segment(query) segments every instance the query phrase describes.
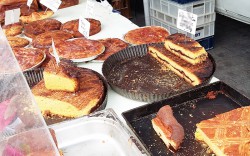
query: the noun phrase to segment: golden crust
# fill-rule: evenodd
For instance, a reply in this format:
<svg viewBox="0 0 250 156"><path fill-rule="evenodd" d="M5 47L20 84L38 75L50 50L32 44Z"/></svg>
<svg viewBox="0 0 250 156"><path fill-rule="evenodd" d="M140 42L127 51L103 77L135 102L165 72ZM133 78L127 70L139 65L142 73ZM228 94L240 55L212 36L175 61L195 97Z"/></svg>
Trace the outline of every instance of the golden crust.
<svg viewBox="0 0 250 156"><path fill-rule="evenodd" d="M183 77L186 81L190 83L194 86L200 84L204 81L208 79L212 74L213 70L213 65L210 59L208 58L202 63L201 64L193 65L183 60L174 54L169 51L162 45L156 46L157 45L152 46L149 46L149 54L155 58L159 61L167 66L178 75L181 77Z"/></svg>
<svg viewBox="0 0 250 156"><path fill-rule="evenodd" d="M206 60L207 56L208 56L207 53L203 47L196 41L191 38L186 36L183 34L176 33L167 37L164 44L166 49L167 49L171 52L180 57L186 61L192 64L195 64L200 63L205 60Z"/></svg>
<svg viewBox="0 0 250 156"><path fill-rule="evenodd" d="M67 22L63 24L62 23L61 30L62 30L70 33L74 35L75 38L82 37L84 37L83 34L82 34L78 31L79 23L79 19L75 19L77 20L72 20ZM89 36L95 35L96 34L101 31L101 22L98 20L90 18L86 18L90 23L90 29Z"/></svg>
<svg viewBox="0 0 250 156"><path fill-rule="evenodd" d="M9 43L12 48L23 47L27 46L28 44L29 46L29 40L28 40L24 38L18 37L7 37L7 39Z"/></svg>
<svg viewBox="0 0 250 156"><path fill-rule="evenodd" d="M79 38L74 40L62 41L60 42L55 44L56 50L59 56L59 57L69 59L78 59L87 58L91 57L96 56L102 53L105 49L104 45L98 41L86 39L87 38Z"/></svg>
<svg viewBox="0 0 250 156"><path fill-rule="evenodd" d="M60 6L59 5L59 9L60 9L72 6L79 4L79 0L62 0L62 2ZM38 0L39 3L42 9L42 10L46 10L47 8L47 7L41 4L40 1L41 0Z"/></svg>
<svg viewBox="0 0 250 156"><path fill-rule="evenodd" d="M57 20L53 19L45 19L43 20L35 21L28 24L24 25L24 34L28 37L33 38L38 35L45 32L55 30L59 30L61 26L61 22Z"/></svg>
<svg viewBox="0 0 250 156"><path fill-rule="evenodd" d="M17 3L27 3L27 0L1 0L0 3L0 5L9 5Z"/></svg>
<svg viewBox="0 0 250 156"><path fill-rule="evenodd" d="M206 142L216 155L249 155L250 153L249 148L250 150L250 136L249 132L250 124L250 106L246 106L246 107L237 108L225 113L219 114L214 117L207 120L204 120L197 124L197 130L202 137L204 142Z"/></svg>
<svg viewBox="0 0 250 156"><path fill-rule="evenodd" d="M105 60L110 56L115 53L116 53L121 50L126 48L130 45L129 44L117 38L109 38L105 39L97 40L100 42L105 46L105 51L94 60L98 60L103 61Z"/></svg>
<svg viewBox="0 0 250 156"><path fill-rule="evenodd" d="M7 37L11 36L15 36L21 34L23 29L23 25L20 23L13 23L15 24L5 25L1 28L3 28L3 31Z"/></svg>
<svg viewBox="0 0 250 156"><path fill-rule="evenodd" d="M46 19L52 16L54 13L53 11L44 11L40 12L34 12L30 15L26 16L22 16L20 17L20 21L23 23L29 23L40 20Z"/></svg>
<svg viewBox="0 0 250 156"><path fill-rule="evenodd" d="M56 30L52 31L48 31L38 35L33 39L32 44L35 48L50 48L52 44L52 37L55 43L58 42L66 40L73 38L73 35L67 32L59 30Z"/></svg>
<svg viewBox="0 0 250 156"><path fill-rule="evenodd" d="M127 32L124 36L125 41L131 44L137 45L141 44L156 43L160 42L164 42L165 38L170 35L169 34L169 33L165 28L157 26L146 26L148 27L143 27L131 30Z"/></svg>
<svg viewBox="0 0 250 156"><path fill-rule="evenodd" d="M13 52L20 66L23 71L31 68L39 64L43 60L44 60L45 55L43 50L38 49L26 48L13 48Z"/></svg>

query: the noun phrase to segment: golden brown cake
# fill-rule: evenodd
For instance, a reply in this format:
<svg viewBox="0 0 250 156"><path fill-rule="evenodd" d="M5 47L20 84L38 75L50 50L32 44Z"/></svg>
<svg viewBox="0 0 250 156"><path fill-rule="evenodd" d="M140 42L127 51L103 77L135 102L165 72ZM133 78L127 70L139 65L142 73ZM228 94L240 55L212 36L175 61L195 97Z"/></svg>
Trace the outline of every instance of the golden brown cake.
<svg viewBox="0 0 250 156"><path fill-rule="evenodd" d="M40 20L46 19L51 17L54 13L53 11L43 11L39 12L34 12L29 15L25 16L21 16L20 19L21 22L24 23L29 23Z"/></svg>
<svg viewBox="0 0 250 156"><path fill-rule="evenodd" d="M105 96L104 90L104 86L102 81L92 70L83 68L76 67L72 67L67 70L72 73L71 74L76 76L79 80L80 85L78 91L73 93L69 92L48 90L45 86L44 79L32 88L32 92L39 107L45 117L55 116L64 117L74 118L89 114L97 108L103 102L104 94ZM66 84L63 81L62 85Z"/></svg>
<svg viewBox="0 0 250 156"><path fill-rule="evenodd" d="M13 24L5 25L1 28L3 28L3 31L7 37L11 36L15 36L21 34L23 29L23 25L20 23L15 23Z"/></svg>
<svg viewBox="0 0 250 156"><path fill-rule="evenodd" d="M57 63L52 59L46 66L43 73L44 80L46 89L59 91L74 92L78 91L79 87L79 82L77 76L71 72L68 71L70 70L72 65L70 62L62 61L57 65Z"/></svg>
<svg viewBox="0 0 250 156"><path fill-rule="evenodd" d="M213 118L207 119L209 120L204 120L197 124L197 128L195 134L196 139L200 141L205 142L214 153L218 156L246 156L250 155L250 106L246 106L232 110L228 112L217 115Z"/></svg>
<svg viewBox="0 0 250 156"><path fill-rule="evenodd" d="M45 19L43 20L35 21L28 24L24 25L24 34L28 37L33 38L38 35L48 31L57 30L59 30L61 26L61 22L57 20L53 19Z"/></svg>
<svg viewBox="0 0 250 156"><path fill-rule="evenodd" d="M208 55L205 49L196 41L191 38L186 36L186 35L178 33L177 33L167 37L164 44L166 49L167 49L174 54L178 56L188 62L194 65L202 62L206 60L208 56Z"/></svg>
<svg viewBox="0 0 250 156"><path fill-rule="evenodd" d="M124 36L124 40L129 43L135 45L144 44L153 43L164 42L165 38L170 35L169 34L169 33L165 28L158 26L145 26L147 27L142 27L128 31Z"/></svg>
<svg viewBox="0 0 250 156"><path fill-rule="evenodd" d="M184 138L184 130L183 128L178 122L173 115L173 112L170 106L168 105L161 107L160 109L157 113L156 117L151 120L153 127L157 134L161 138L168 148L173 147L175 151L176 150L179 149L180 145L182 142Z"/></svg>
<svg viewBox="0 0 250 156"><path fill-rule="evenodd" d="M72 6L79 4L79 0L62 0L62 2L59 7L59 9L60 9ZM39 3L42 9L42 10L46 10L47 8L47 7L41 4L40 1L42 0L38 0Z"/></svg>
<svg viewBox="0 0 250 156"><path fill-rule="evenodd" d="M191 64L182 59L178 56L174 54L168 50L162 45L151 45L153 46L149 46L149 54L155 58L164 65L174 72L179 76L183 78L188 82L194 86L200 84L206 80L212 75L213 71L213 64L209 58L208 58L202 63L194 65Z"/></svg>
<svg viewBox="0 0 250 156"><path fill-rule="evenodd" d="M21 67L22 70L24 71L35 67L42 63L42 60L43 62L45 56L46 56L43 50L39 49L27 48L13 48L13 52L18 62Z"/></svg>
<svg viewBox="0 0 250 156"><path fill-rule="evenodd" d="M79 23L79 19L75 19L77 20L72 20L67 22L63 24L62 23L61 30L71 33L76 38L80 37L84 37L85 36L78 31ZM101 31L101 22L98 20L91 18L86 18L86 20L90 22L90 29L89 36L95 35L96 34Z"/></svg>
<svg viewBox="0 0 250 156"><path fill-rule="evenodd" d="M7 39L9 43L12 48L23 47L27 46L28 44L29 46L29 40L26 39L21 37L7 37Z"/></svg>
<svg viewBox="0 0 250 156"><path fill-rule="evenodd" d="M38 48L47 48L47 49L51 47L52 43L52 38L54 42L54 43L66 40L73 38L73 35L67 32L60 30L55 30L53 31L48 31L38 35L35 37L33 39L31 45L32 43L33 47Z"/></svg>

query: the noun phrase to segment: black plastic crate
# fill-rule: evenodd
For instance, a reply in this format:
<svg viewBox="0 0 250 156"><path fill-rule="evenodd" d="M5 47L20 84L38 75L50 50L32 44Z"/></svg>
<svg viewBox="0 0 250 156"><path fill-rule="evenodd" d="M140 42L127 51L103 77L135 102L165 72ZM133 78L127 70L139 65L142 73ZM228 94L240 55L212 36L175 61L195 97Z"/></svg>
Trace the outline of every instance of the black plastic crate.
<svg viewBox="0 0 250 156"><path fill-rule="evenodd" d="M214 36L211 36L197 40L206 50L209 50L214 48Z"/></svg>

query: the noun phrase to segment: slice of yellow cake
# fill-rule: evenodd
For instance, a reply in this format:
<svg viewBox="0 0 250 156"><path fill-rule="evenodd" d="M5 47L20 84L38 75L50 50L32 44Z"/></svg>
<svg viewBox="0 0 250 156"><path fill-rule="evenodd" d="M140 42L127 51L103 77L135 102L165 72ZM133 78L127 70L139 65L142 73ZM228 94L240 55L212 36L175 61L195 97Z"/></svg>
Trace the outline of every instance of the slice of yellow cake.
<svg viewBox="0 0 250 156"><path fill-rule="evenodd" d="M73 70L74 67L72 63L70 62L65 61L61 61L58 65L56 64L55 60L52 59L47 65L44 70L43 74L44 78L45 87L50 90L65 91L70 92L74 92L78 91L79 88L78 73Z"/></svg>

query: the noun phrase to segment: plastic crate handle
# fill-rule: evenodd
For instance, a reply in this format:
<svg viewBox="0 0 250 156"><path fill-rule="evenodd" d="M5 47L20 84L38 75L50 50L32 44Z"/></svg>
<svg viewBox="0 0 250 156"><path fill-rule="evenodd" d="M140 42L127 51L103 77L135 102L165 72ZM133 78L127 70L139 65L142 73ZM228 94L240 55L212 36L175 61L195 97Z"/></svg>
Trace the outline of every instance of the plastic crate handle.
<svg viewBox="0 0 250 156"><path fill-rule="evenodd" d="M197 8L198 7L206 5L204 4L206 3L202 3L194 5L193 4L193 8Z"/></svg>

